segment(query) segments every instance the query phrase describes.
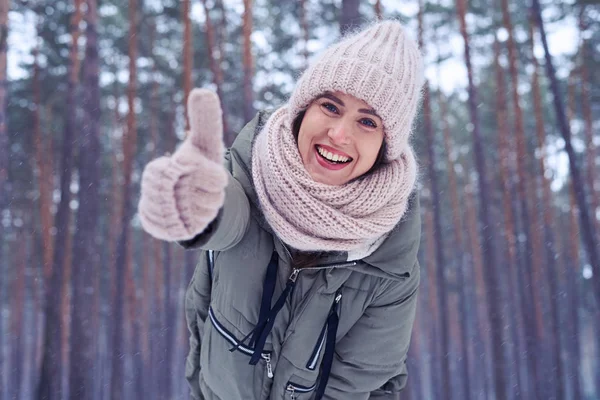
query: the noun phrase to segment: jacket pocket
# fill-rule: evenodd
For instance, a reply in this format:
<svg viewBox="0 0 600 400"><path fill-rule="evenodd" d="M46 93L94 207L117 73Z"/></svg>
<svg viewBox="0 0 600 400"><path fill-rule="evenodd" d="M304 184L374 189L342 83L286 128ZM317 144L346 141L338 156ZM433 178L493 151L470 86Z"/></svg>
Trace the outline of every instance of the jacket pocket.
<svg viewBox="0 0 600 400"><path fill-rule="evenodd" d="M254 351L255 350L247 346L242 343L228 330L220 323L216 317L211 306L209 309L209 317L212 323L216 330L225 340L231 344L233 348L249 357L253 355ZM271 360L271 351L264 351L260 353L263 360L264 360L266 371L268 378L273 378L273 372Z"/></svg>
<svg viewBox="0 0 600 400"><path fill-rule="evenodd" d="M308 361L307 360L306 368L311 371L315 370L318 365L318 361L325 345L326 333L326 323L323 327Z"/></svg>
<svg viewBox="0 0 600 400"><path fill-rule="evenodd" d="M295 400L308 399L311 394L314 390L316 386L316 383L311 386L307 386L296 383L291 380L286 384L284 399L289 400ZM294 377L291 378L294 379Z"/></svg>

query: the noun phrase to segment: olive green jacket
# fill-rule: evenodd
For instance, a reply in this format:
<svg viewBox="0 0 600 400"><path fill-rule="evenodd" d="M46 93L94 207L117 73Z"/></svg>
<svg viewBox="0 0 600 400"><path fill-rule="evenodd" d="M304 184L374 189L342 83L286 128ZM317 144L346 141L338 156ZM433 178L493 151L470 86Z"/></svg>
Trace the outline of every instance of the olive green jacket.
<svg viewBox="0 0 600 400"><path fill-rule="evenodd" d="M407 377L406 361L415 313L419 278L418 250L421 231L418 193L412 195L407 213L376 251L364 259L348 262L346 252L330 253L315 267L292 271L289 248L272 232L261 213L250 172L252 141L270 114L261 111L240 133L225 157L225 165L231 174L225 197L225 202L217 217L205 231L191 240L179 243L184 247L203 249L185 297L186 316L190 335L190 349L186 364L186 375L194 398L212 400L313 399L322 375L323 361L331 318L336 318L337 331L333 331L334 351L323 398L350 400L390 397L405 386ZM249 364L254 348L245 341L240 343L257 325L266 294L267 269L275 253L278 259L271 306L280 298L291 278L296 283L274 320L256 365Z"/></svg>

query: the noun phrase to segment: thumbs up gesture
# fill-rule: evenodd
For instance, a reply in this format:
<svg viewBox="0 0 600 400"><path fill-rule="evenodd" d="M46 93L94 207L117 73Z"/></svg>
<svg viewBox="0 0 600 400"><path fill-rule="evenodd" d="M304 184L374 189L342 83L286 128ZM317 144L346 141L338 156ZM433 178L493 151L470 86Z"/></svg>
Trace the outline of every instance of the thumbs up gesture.
<svg viewBox="0 0 600 400"><path fill-rule="evenodd" d="M228 182L228 173L223 165L224 150L222 120L222 112L218 96L213 92L206 89L193 89L189 95L187 105L190 129L186 138L173 155L160 157L148 163L144 169L141 182L141 194L138 206L138 211L142 227L151 235L161 240L176 241L191 239L203 231L217 215L224 202L225 188Z"/></svg>

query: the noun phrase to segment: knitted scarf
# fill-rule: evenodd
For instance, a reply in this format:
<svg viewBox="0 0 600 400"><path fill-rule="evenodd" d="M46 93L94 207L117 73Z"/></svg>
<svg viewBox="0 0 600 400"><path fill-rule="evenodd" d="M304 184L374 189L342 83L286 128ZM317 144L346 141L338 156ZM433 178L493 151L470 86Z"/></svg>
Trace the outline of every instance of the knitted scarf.
<svg viewBox="0 0 600 400"><path fill-rule="evenodd" d="M415 186L417 166L412 149L408 146L400 157L385 164L375 172L339 186L328 185L314 181L304 167L298 148L289 123L287 106L283 106L273 113L255 139L252 152L252 176L261 209L268 223L281 240L295 249L306 251L338 251L359 252L368 255L374 250L374 243L378 246L406 212L409 196Z"/></svg>

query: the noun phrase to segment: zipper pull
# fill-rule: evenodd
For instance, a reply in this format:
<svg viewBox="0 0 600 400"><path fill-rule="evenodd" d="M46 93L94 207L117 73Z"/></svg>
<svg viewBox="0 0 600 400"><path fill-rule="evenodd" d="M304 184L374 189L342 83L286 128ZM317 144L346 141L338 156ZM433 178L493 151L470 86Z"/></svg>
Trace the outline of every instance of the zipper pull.
<svg viewBox="0 0 600 400"><path fill-rule="evenodd" d="M287 385L289 386L285 389L289 392L290 392L290 398L291 400L295 400L296 399L295 394L295 387L291 386L293 385Z"/></svg>
<svg viewBox="0 0 600 400"><path fill-rule="evenodd" d="M294 268L289 278L290 281L295 283L300 272L300 269L296 268Z"/></svg>
<svg viewBox="0 0 600 400"><path fill-rule="evenodd" d="M263 353L262 356L262 358L266 361L267 373L268 378L273 378L274 376L272 368L271 359L271 355L268 353Z"/></svg>
<svg viewBox="0 0 600 400"><path fill-rule="evenodd" d="M342 296L342 294L340 293L338 293L335 298L334 302L337 304L341 300Z"/></svg>

